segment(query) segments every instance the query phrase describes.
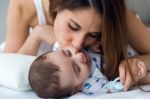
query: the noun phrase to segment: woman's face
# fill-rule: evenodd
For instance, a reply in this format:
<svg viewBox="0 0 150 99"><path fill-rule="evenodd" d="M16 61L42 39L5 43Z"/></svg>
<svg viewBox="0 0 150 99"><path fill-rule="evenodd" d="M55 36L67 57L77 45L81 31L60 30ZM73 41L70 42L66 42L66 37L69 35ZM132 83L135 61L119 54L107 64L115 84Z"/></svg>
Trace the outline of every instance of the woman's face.
<svg viewBox="0 0 150 99"><path fill-rule="evenodd" d="M63 47L72 46L78 50L86 46L90 46L94 44L100 36L101 34L101 26L102 22L101 17L93 8L86 8L88 9L72 10L74 11L66 10L68 9L58 12L56 18L54 22L54 27L56 39L59 43L61 47Z"/></svg>

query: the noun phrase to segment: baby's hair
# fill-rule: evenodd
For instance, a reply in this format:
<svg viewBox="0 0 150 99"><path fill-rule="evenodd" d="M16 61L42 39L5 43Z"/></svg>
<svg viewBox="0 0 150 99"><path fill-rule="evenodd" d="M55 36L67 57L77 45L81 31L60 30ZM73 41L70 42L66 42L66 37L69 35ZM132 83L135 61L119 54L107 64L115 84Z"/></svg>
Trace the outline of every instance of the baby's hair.
<svg viewBox="0 0 150 99"><path fill-rule="evenodd" d="M31 87L39 97L44 98L61 98L66 96L70 94L71 93L71 89L69 88L61 88L60 84L59 75L59 71L60 73L59 67L53 64L49 61L48 62L46 54L51 53L49 52L48 52L44 54L42 55L41 55L34 60L31 66L29 73L29 82L31 86Z"/></svg>

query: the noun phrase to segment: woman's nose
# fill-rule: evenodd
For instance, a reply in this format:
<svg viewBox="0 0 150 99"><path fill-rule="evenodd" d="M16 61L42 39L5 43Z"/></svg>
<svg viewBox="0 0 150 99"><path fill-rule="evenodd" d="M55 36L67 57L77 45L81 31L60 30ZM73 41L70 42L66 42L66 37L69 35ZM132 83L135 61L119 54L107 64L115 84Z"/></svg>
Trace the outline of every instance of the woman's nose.
<svg viewBox="0 0 150 99"><path fill-rule="evenodd" d="M79 51L80 50L81 50L84 45L83 46L84 42L84 36L80 36L76 37L72 42L72 45L75 49Z"/></svg>

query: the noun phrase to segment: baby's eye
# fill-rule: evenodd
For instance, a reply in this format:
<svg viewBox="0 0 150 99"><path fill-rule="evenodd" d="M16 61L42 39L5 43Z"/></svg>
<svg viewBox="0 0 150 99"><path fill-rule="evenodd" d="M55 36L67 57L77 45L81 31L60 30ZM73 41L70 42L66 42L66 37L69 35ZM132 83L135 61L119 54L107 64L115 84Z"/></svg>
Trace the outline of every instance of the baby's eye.
<svg viewBox="0 0 150 99"><path fill-rule="evenodd" d="M76 66L75 68L77 73L78 73L78 76L80 72L80 68Z"/></svg>
<svg viewBox="0 0 150 99"><path fill-rule="evenodd" d="M70 57L72 56L71 52L68 50L66 50L66 54Z"/></svg>
<svg viewBox="0 0 150 99"><path fill-rule="evenodd" d="M63 54L66 56L71 57L72 56L70 51L65 49L62 49Z"/></svg>
<svg viewBox="0 0 150 99"><path fill-rule="evenodd" d="M73 64L76 74L79 75L79 74L81 70L81 69L75 62L74 65Z"/></svg>

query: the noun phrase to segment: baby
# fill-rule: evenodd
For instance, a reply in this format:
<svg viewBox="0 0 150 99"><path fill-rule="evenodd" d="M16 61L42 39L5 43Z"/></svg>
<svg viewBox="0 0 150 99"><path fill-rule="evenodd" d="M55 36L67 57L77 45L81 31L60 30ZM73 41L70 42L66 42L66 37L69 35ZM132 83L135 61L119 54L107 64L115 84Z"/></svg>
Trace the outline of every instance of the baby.
<svg viewBox="0 0 150 99"><path fill-rule="evenodd" d="M38 57L32 64L29 73L29 81L32 88L37 94L39 96L43 98L47 98L51 97L56 98L61 98L66 96L71 95L79 91L89 94L96 94L109 93L114 92L123 91L123 85L119 82L115 83L112 81L109 82L106 78L101 72L100 69L101 69L100 64L100 54L96 54L90 53L91 52L85 50L82 52L76 52L76 51L73 47L69 47L71 48L62 49L53 52L49 52L45 54Z"/></svg>
<svg viewBox="0 0 150 99"><path fill-rule="evenodd" d="M80 52L78 52L72 47L61 49L60 48L58 43L55 43L53 47L54 52L50 52L46 53L45 54L38 57L32 64L29 73L29 81L32 88L37 94L39 96L43 98L47 98L51 97L56 98L61 98L75 93L80 91L87 94L100 94L116 92L123 91L124 87L123 86L120 82L116 82L120 79L118 78L117 78L113 81L108 81L106 77L101 73L102 66L100 66L100 62L103 66L101 59L103 57L99 54L92 53L89 49L85 49ZM128 56L132 56L136 55L136 54L129 45Z"/></svg>

